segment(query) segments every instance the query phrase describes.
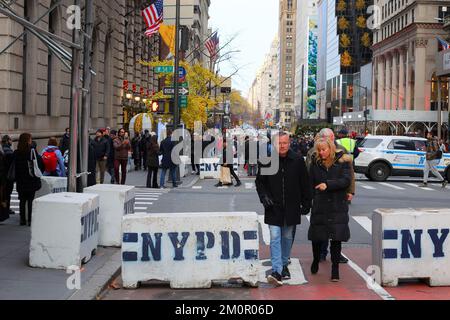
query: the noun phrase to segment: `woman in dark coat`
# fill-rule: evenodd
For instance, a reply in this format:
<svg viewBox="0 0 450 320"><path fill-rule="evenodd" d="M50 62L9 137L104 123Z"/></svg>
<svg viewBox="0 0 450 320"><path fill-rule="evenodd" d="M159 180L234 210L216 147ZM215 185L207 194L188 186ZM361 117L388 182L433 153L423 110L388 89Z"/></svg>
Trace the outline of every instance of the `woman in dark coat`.
<svg viewBox="0 0 450 320"><path fill-rule="evenodd" d="M331 240L331 254L332 266L331 281L339 281L339 260L341 253L341 243L348 241L350 237L348 208L347 195L347 190L351 182L350 164L345 157L350 157L341 151L336 152L336 148L333 142L329 139L319 139L315 144L316 153L318 158L313 159L310 170L310 174L314 195L308 237L312 242L314 260L311 266L311 273L314 274L318 272L320 257L320 249L321 243Z"/></svg>
<svg viewBox="0 0 450 320"><path fill-rule="evenodd" d="M31 226L32 210L32 203L35 196L35 192L41 188L41 182L40 178L34 176L34 173L29 171L29 162L31 162L32 136L28 133L22 133L20 136L17 148L14 152L13 159L15 166L15 173L16 187L20 203L20 225L26 225L28 220L28 226ZM43 171L44 167L41 158L37 152L36 153L37 159L40 170ZM28 215L26 218L26 211Z"/></svg>
<svg viewBox="0 0 450 320"><path fill-rule="evenodd" d="M150 142L148 142L146 147L147 149L147 154L146 158L148 167L147 181L146 186L148 188L158 188L157 181L157 177L159 165L159 146L157 141L157 137L158 136L154 135L150 137Z"/></svg>

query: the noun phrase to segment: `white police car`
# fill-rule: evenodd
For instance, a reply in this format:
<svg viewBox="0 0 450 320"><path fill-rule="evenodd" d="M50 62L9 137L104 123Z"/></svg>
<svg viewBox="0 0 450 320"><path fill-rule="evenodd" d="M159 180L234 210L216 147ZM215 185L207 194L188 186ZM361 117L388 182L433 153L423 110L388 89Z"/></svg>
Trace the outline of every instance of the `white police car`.
<svg viewBox="0 0 450 320"><path fill-rule="evenodd" d="M364 174L368 179L376 181L384 181L390 176L408 176L423 177L423 171L425 163L426 147L426 143L427 139L414 137L400 136L367 136L358 145L360 153L355 160L355 172ZM438 164L437 168L449 182L450 180L450 153L444 153L442 158Z"/></svg>

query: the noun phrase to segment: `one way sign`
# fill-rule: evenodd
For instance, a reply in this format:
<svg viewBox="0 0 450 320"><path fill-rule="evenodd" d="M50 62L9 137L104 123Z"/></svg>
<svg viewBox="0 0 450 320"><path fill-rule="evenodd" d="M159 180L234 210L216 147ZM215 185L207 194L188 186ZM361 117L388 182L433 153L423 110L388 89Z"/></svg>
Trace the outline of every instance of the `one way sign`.
<svg viewBox="0 0 450 320"><path fill-rule="evenodd" d="M175 90L174 89L173 87L164 87L163 90L164 95L174 95ZM184 87L180 87L179 90L179 94L183 96L189 95L189 91L188 89Z"/></svg>

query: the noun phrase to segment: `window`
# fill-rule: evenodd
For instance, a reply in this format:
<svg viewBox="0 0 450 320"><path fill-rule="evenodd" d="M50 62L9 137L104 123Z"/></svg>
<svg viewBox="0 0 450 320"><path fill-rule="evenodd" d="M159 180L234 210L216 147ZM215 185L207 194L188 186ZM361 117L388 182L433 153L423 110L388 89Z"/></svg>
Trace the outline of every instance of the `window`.
<svg viewBox="0 0 450 320"><path fill-rule="evenodd" d="M288 83L290 84L286 84L286 89L291 89L292 88L292 84Z"/></svg>
<svg viewBox="0 0 450 320"><path fill-rule="evenodd" d="M288 33L292 33L292 28L287 28L286 31Z"/></svg>
<svg viewBox="0 0 450 320"><path fill-rule="evenodd" d="M287 42L287 47L292 47L292 42Z"/></svg>
<svg viewBox="0 0 450 320"><path fill-rule="evenodd" d="M287 35L286 38L288 40L292 40L293 38L293 36L291 35Z"/></svg>
<svg viewBox="0 0 450 320"><path fill-rule="evenodd" d="M290 69L292 65L291 63L287 63L286 66L287 69Z"/></svg>
<svg viewBox="0 0 450 320"><path fill-rule="evenodd" d="M286 75L291 75L292 73L292 71L290 70L286 70Z"/></svg>
<svg viewBox="0 0 450 320"><path fill-rule="evenodd" d="M426 151L426 141L418 140L413 140L415 147L415 151Z"/></svg>
<svg viewBox="0 0 450 320"><path fill-rule="evenodd" d="M292 82L292 78L291 77L287 77L286 80L286 82Z"/></svg>
<svg viewBox="0 0 450 320"><path fill-rule="evenodd" d="M415 19L415 11L416 10L412 9L412 23L414 23Z"/></svg>
<svg viewBox="0 0 450 320"><path fill-rule="evenodd" d="M359 145L359 147L364 148L374 148L378 146L383 140L381 139L369 139L365 138Z"/></svg>
<svg viewBox="0 0 450 320"><path fill-rule="evenodd" d="M388 149L403 150L407 150L416 151L415 145L413 141L409 140L402 140L394 139L396 140L392 140L388 147Z"/></svg>
<svg viewBox="0 0 450 320"><path fill-rule="evenodd" d="M286 55L286 61L292 61L292 56L288 55L287 57Z"/></svg>
<svg viewBox="0 0 450 320"><path fill-rule="evenodd" d="M286 49L286 53L288 54L292 54L292 49Z"/></svg>
<svg viewBox="0 0 450 320"><path fill-rule="evenodd" d="M287 0L287 8L288 10L292 10L293 6L293 1L291 0Z"/></svg>

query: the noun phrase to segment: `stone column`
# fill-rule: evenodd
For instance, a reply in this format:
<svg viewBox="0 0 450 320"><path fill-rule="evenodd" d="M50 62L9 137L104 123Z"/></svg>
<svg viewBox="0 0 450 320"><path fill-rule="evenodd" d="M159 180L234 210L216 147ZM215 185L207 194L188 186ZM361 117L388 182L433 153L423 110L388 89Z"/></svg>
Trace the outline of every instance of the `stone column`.
<svg viewBox="0 0 450 320"><path fill-rule="evenodd" d="M412 110L413 106L411 106L411 96L412 98L411 82L414 81L411 77L411 70L410 66L411 58L411 50L414 50L414 48L409 49L409 45L408 47L407 45L405 53L406 65L406 71L405 69L406 75L406 85L405 83L406 88L405 103L406 110Z"/></svg>
<svg viewBox="0 0 450 320"><path fill-rule="evenodd" d="M399 97L398 88L398 78L397 63L397 59L398 51L394 51L393 55L392 56L392 73L391 91L392 89L391 98L391 106L392 110L396 110L398 107L398 95Z"/></svg>
<svg viewBox="0 0 450 320"><path fill-rule="evenodd" d="M386 57L385 74L385 84L384 82L385 90L385 109L390 111L391 107L391 103L392 93L391 89L392 81L391 75L392 75L391 71L392 65L392 54L389 53Z"/></svg>
<svg viewBox="0 0 450 320"><path fill-rule="evenodd" d="M406 51L405 53L405 48L402 47L399 51L399 71L398 92L398 104L399 110L404 110L405 108L405 87L404 89L405 83L405 74L406 70L404 66L405 61L405 57Z"/></svg>
<svg viewBox="0 0 450 320"><path fill-rule="evenodd" d="M384 109L384 71L385 73L384 66L384 57L380 55L380 56L377 57L378 79L378 89L377 106L376 104L377 109L382 110Z"/></svg>
<svg viewBox="0 0 450 320"><path fill-rule="evenodd" d="M425 75L426 67L426 47L428 42L425 38L415 39L415 56L414 69L415 73L414 86L414 110L430 110L430 103L426 101L425 97L426 83ZM428 103L428 106L425 105Z"/></svg>

